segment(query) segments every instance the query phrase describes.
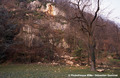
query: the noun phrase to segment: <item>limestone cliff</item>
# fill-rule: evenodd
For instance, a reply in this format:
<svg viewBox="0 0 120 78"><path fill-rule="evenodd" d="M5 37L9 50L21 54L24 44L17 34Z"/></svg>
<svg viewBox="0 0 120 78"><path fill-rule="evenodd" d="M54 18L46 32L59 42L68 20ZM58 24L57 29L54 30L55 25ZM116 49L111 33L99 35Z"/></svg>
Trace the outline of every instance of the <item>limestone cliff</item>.
<svg viewBox="0 0 120 78"><path fill-rule="evenodd" d="M32 15L32 19L26 20L25 20L20 32L16 37L20 38L24 40L25 44L26 45L30 47L31 46L38 46L42 45L44 40L43 39L45 38L47 38L50 44L50 40L51 42L51 44L57 47L69 48L69 46L65 40L64 37L60 38L59 41L55 41L54 36L52 38L50 37L51 33L53 36L54 34L55 33L51 32L46 36L46 30L47 32L51 31L64 32L69 25L69 21L66 20L66 17L65 12L56 7L55 4L51 3L49 3L49 2L44 5L40 2L37 0L32 2L28 4L27 3L28 7L26 7L34 13L27 12L29 13L25 13L28 18L30 18ZM41 36L42 37L44 37L42 40ZM44 28L46 28L48 29L44 29ZM60 35L62 34L57 34ZM42 27L43 29L42 31ZM51 30L48 30L49 29Z"/></svg>

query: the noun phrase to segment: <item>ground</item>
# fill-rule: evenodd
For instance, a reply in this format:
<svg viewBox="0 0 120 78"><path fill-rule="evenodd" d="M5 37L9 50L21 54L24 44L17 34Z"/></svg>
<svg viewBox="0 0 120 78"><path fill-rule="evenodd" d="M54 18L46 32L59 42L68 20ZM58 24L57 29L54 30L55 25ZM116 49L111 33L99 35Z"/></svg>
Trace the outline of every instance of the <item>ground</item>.
<svg viewBox="0 0 120 78"><path fill-rule="evenodd" d="M82 66L78 67L72 66L54 66L46 64L41 64L43 65L39 64L13 64L9 65L0 65L0 78L82 78L80 77L70 77L67 75L72 74L79 74L84 75L91 74L93 75L98 74L102 75L100 74L116 74L119 76L117 77L108 77L111 78L120 78L120 68L116 68L108 70L105 70L105 72L100 72L102 73L96 72L91 72L89 68L90 67ZM106 77L91 77L94 78L108 78ZM89 77L81 77L84 78L91 78Z"/></svg>

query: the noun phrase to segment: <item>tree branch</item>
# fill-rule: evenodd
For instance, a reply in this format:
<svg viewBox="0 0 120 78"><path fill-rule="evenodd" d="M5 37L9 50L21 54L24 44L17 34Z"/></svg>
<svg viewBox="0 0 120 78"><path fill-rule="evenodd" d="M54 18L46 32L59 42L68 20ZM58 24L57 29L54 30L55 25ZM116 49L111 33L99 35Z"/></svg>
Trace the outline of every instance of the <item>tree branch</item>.
<svg viewBox="0 0 120 78"><path fill-rule="evenodd" d="M99 9L100 9L100 0L98 0L97 5L97 9L95 13L95 15L93 19L90 24L91 27L93 23L97 17Z"/></svg>

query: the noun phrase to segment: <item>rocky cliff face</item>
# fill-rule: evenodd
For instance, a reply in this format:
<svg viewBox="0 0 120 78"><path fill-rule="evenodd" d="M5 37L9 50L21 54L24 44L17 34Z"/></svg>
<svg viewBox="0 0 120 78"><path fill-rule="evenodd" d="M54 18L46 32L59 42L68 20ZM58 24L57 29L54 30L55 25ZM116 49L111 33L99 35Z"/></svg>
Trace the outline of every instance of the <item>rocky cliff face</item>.
<svg viewBox="0 0 120 78"><path fill-rule="evenodd" d="M69 49L69 45L66 41L65 37L64 37L66 29L70 26L69 22L66 18L66 16L65 12L61 10L57 7L55 3L46 2L44 3L40 2L37 0L29 3L23 2L25 1L18 3L20 4L15 5L15 7L9 9L8 5L6 6L4 6L7 12L2 15L6 16L6 14L10 14L9 19L7 17L7 21L4 21L3 27L3 29L1 25L0 28L1 28L0 31L5 31L4 30L5 25L7 29L11 31L10 32L9 34L8 31L6 31L5 36L8 40L0 41L0 43L5 43L10 46L7 47L7 49L6 46L0 46L0 52L1 50L3 54L4 53L6 60L8 60L20 62L27 62L46 61L46 59L50 61L51 60L57 60L58 56L64 52L68 47ZM11 26L12 28L13 26L13 31L10 30ZM1 49L5 48L4 50ZM2 54L0 54L0 55L4 55ZM1 32L0 33L1 35ZM9 42L11 43L8 43Z"/></svg>
<svg viewBox="0 0 120 78"><path fill-rule="evenodd" d="M30 47L31 46L39 46L45 42L42 41L44 41L41 37L41 36L45 38L48 38L49 44L51 40L52 43L51 44L57 47L69 48L69 46L65 40L64 37L60 38L59 41L55 42L54 35L53 31L57 31L64 32L69 25L69 23L66 19L65 17L66 17L65 13L58 8L54 5L52 4L54 3L46 3L46 5L44 5L40 2L38 0L34 1L28 4L30 6L26 8L30 8L28 9L32 11L35 13L26 13L26 16L31 17L29 16L33 16L32 20L28 23L26 22L29 20L25 21L24 20L25 24L23 24L23 25L20 32L17 37L19 37L23 39L26 45ZM47 32L52 31L52 32L46 36L46 30ZM52 34L53 38L50 37L51 33ZM42 29L43 27L43 29L44 30L40 30ZM44 29L45 28L47 28L48 28L48 29ZM51 30L47 30L49 29L50 29ZM37 19L34 19L35 18Z"/></svg>
<svg viewBox="0 0 120 78"><path fill-rule="evenodd" d="M65 18L65 14L62 10L58 10L60 9L56 7L55 4L56 3L50 3L50 2L42 4L42 3L37 0L32 2L31 1L28 5L27 3L27 8L31 10L37 10L39 12L44 12L50 15L55 16L64 16Z"/></svg>

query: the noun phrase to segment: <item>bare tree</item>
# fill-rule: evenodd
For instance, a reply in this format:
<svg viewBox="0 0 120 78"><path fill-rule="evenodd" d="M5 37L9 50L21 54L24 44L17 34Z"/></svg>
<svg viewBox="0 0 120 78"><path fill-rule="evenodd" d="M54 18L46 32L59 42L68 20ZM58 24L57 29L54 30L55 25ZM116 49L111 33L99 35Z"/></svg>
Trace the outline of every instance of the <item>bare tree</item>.
<svg viewBox="0 0 120 78"><path fill-rule="evenodd" d="M92 0L77 0L77 3L74 4L77 6L77 13L75 14L75 18L73 19L77 19L77 20L79 23L79 25L83 32L86 36L88 40L88 45L91 58L91 71L95 71L96 69L95 53L95 51L96 43L94 33L95 29L95 25L94 25L96 18L97 20L99 9L100 11L100 0L97 0L97 8L94 14L90 16L93 16L88 18L86 15L87 15L85 11L86 7L88 7L92 5L90 2Z"/></svg>

